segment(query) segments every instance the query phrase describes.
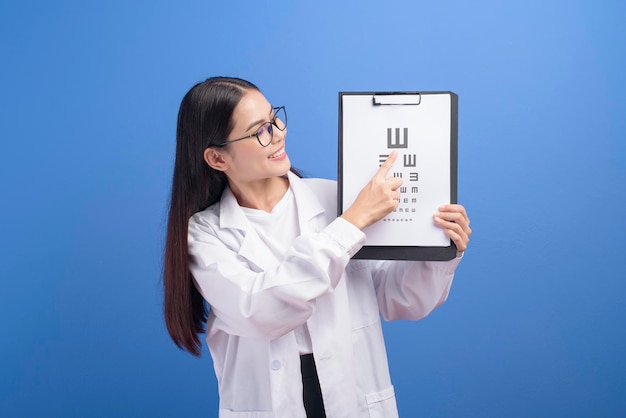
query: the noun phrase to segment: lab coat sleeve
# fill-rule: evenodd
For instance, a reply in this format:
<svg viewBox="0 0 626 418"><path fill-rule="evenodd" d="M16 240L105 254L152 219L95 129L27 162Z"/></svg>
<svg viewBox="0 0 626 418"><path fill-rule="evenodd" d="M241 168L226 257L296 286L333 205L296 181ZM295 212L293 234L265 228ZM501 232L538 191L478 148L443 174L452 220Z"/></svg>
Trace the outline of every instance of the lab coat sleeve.
<svg viewBox="0 0 626 418"><path fill-rule="evenodd" d="M380 313L386 321L404 319L415 320L423 318L429 314L447 299L453 279L455 270L463 255L459 255L455 259L443 262L427 261L376 261L372 275L374 282Z"/></svg>
<svg viewBox="0 0 626 418"><path fill-rule="evenodd" d="M193 216L190 222L188 239L190 254L190 269L198 288L218 319L220 328L229 334L256 338L275 339L303 324L314 311L316 298L333 291L341 278L349 259L364 245L365 237L361 230L339 217L319 232L302 235L296 239L279 264L265 271L250 265L249 261L239 254L236 241L231 233L227 234L218 231L217 226L203 221L201 217Z"/></svg>

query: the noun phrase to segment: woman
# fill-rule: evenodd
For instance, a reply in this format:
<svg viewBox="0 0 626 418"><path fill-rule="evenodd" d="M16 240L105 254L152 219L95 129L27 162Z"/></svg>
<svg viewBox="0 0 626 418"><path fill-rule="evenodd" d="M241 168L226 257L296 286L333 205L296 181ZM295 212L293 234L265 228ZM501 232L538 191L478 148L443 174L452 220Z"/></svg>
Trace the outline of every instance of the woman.
<svg viewBox="0 0 626 418"><path fill-rule="evenodd" d="M421 319L444 301L448 294L454 271L470 238L469 220L462 205L444 205L433 219L455 243L460 255L450 262L425 262L350 260L366 241L362 229L384 217L398 206L400 179L386 176L396 157L393 153L345 212L336 218L336 183L327 180L299 178L292 170L285 146L287 122L285 109L273 107L254 84L235 78L214 77L194 86L184 97L178 115L177 144L164 264L165 316L168 330L176 345L198 356L202 346L198 335L205 331L219 385L220 417L397 417L395 398L389 375L380 321L381 314L385 319Z"/></svg>

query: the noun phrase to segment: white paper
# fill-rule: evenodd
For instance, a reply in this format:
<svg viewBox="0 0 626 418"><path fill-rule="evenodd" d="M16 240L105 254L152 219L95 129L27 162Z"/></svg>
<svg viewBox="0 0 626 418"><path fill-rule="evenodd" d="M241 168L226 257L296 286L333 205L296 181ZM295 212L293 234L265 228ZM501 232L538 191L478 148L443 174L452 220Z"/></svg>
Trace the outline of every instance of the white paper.
<svg viewBox="0 0 626 418"><path fill-rule="evenodd" d="M420 105L373 105L373 95L342 95L343 131L342 145L343 163L342 167L343 187L342 212L350 206L360 191L375 174L386 157L394 150L398 152L398 156L388 176L401 176L403 180L400 203L397 209L381 220L365 229L368 246L423 246L446 247L450 245L450 240L439 227L434 225L433 216L441 205L450 203L450 166L451 98L448 93L436 94L421 94ZM405 95L386 96L394 103L400 103Z"/></svg>

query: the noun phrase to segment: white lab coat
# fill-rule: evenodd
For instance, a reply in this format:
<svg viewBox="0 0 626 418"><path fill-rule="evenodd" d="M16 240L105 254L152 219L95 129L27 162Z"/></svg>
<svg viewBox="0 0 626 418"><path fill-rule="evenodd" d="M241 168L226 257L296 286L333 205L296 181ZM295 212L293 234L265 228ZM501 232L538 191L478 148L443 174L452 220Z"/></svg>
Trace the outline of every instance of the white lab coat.
<svg viewBox="0 0 626 418"><path fill-rule="evenodd" d="M218 382L220 399L219 416L223 418L306 417L303 407L299 352L294 330L306 322L310 334L327 417L394 417L398 415L393 387L390 378L380 319L421 319L446 300L459 258L448 262L425 262L350 260L365 242L365 234L342 218L336 218L336 183L328 180L298 178L290 173L289 179L297 206L301 234L280 261L269 251L249 223L230 190L226 189L220 201L189 219L190 268L198 288L210 306L207 328L207 339Z"/></svg>

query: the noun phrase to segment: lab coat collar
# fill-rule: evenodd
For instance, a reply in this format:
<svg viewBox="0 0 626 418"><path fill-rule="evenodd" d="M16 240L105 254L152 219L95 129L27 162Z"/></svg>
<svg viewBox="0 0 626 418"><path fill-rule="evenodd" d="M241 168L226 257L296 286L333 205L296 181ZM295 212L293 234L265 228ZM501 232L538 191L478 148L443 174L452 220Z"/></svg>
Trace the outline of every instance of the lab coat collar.
<svg viewBox="0 0 626 418"><path fill-rule="evenodd" d="M239 254L263 269L269 268L275 258L251 226L230 188L226 187L220 201L220 227L240 230L244 235L239 252ZM288 176L290 186L295 198L299 221L300 233L318 232L324 227L318 220L320 214L324 214L325 209L312 191L303 180L289 171Z"/></svg>
<svg viewBox="0 0 626 418"><path fill-rule="evenodd" d="M315 194L303 180L290 171L288 174L289 181L294 195L299 216L300 228L300 233L319 232L318 224L313 221L320 215L325 214L325 209Z"/></svg>

